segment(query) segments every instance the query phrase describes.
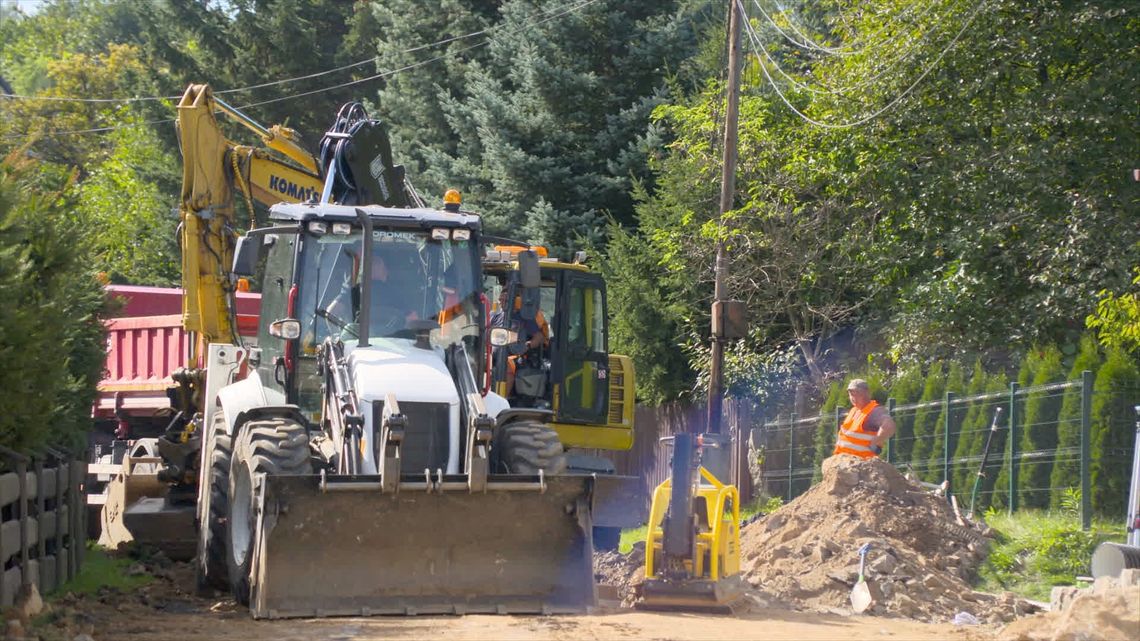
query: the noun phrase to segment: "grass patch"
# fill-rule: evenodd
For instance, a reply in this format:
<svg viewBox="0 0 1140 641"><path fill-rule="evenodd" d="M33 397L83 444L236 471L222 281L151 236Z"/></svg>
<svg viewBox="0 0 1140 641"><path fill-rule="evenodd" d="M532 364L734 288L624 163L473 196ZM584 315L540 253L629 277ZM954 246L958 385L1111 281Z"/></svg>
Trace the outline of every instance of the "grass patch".
<svg viewBox="0 0 1140 641"><path fill-rule="evenodd" d="M1026 510L1011 515L990 512L985 520L998 534L987 558L979 569L977 588L989 592L1011 591L1025 598L1048 601L1053 586L1076 584L1076 576L1088 575L1092 552L1103 541L1124 538L1123 525L1096 519L1088 532L1081 530L1080 518L1070 512L1047 512Z"/></svg>
<svg viewBox="0 0 1140 641"><path fill-rule="evenodd" d="M111 588L125 591L133 589L150 582L153 578L147 575L128 576L127 571L135 561L127 557L110 555L105 549L89 542L83 564L78 574L59 588L55 593L64 594L70 592L78 594L96 595L100 588Z"/></svg>

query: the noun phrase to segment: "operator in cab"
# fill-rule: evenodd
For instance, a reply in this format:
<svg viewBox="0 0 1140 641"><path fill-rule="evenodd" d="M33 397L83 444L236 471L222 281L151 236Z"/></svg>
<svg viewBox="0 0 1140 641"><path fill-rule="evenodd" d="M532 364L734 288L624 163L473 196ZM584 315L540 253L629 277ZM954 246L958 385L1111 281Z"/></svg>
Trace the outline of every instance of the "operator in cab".
<svg viewBox="0 0 1140 641"><path fill-rule="evenodd" d="M537 309L534 318L529 320L521 317L522 299L520 295L515 297L512 313L508 314L508 288L504 285L501 290L497 310L491 315L491 327L502 327L517 333L518 341L525 343L525 351L521 354L511 354L507 356L507 367L506 382L509 397L515 394L516 373L521 361L537 368L541 367L541 360L544 351L550 347L550 328L541 309Z"/></svg>

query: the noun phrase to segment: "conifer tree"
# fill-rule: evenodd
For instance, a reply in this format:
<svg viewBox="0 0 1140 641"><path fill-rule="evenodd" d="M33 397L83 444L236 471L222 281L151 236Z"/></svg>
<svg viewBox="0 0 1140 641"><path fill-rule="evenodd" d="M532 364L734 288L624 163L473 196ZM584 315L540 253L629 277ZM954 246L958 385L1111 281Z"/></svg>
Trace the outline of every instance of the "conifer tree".
<svg viewBox="0 0 1140 641"><path fill-rule="evenodd" d="M949 408L943 403L933 424L933 436L923 478L929 482L940 482L944 481L945 434L946 421L949 420L951 433L949 446L952 453L956 445L956 437L961 428L961 421L965 414L966 406L960 402L956 402ZM951 361L947 374L943 394L952 393L961 396L965 388L964 374L961 364L956 361Z"/></svg>
<svg viewBox="0 0 1140 641"><path fill-rule="evenodd" d="M1006 416L999 423L998 430L993 436L979 489L977 509L983 510L991 504L999 474L1004 468L1004 459L1002 458L1009 432L1008 427L1008 400L999 400L988 406L988 412L984 417L987 431L992 425L997 406L1004 407ZM988 377L986 393L993 394L1008 392L1009 384L1007 376L1002 372ZM984 452L987 435L983 433L975 437L974 444L971 448L970 455L980 457L976 469L981 469L982 463L980 458ZM968 491L972 492L976 471L967 479Z"/></svg>
<svg viewBox="0 0 1140 641"><path fill-rule="evenodd" d="M1057 440L1057 421L1063 394L1058 391L1038 391L1030 394L1026 401L1025 420L1021 446L1022 458L1020 465L1018 489L1021 507L1047 508L1050 501L1049 484ZM1064 377L1060 351L1052 344L1040 351L1039 360L1031 385L1038 387L1061 381Z"/></svg>
<svg viewBox="0 0 1140 641"><path fill-rule="evenodd" d="M1001 466L999 474L995 477L991 504L997 507L1007 507L1009 503L1008 491L1009 487L1011 465L1019 465L1018 461L1011 461L1011 443L1009 436L1015 427L1021 434L1025 428L1025 412L1026 398L1025 394L1019 392L1013 401L1014 409L1010 411L1016 415L1007 418L1008 429L1005 436L1001 460ZM1028 387L1032 381L1039 363L1038 350L1032 349L1022 360L1016 377L1016 381L1021 389Z"/></svg>
<svg viewBox="0 0 1140 641"><path fill-rule="evenodd" d="M930 404L930 406L917 408L914 415L913 446L911 453L910 463L919 477L924 479L928 477L925 467L930 457L940 408L937 403L943 398L946 379L942 363L938 362L932 365L925 378L922 395L919 399L919 404Z"/></svg>
<svg viewBox="0 0 1140 641"><path fill-rule="evenodd" d="M971 400L960 427L952 454L952 490L961 498L968 498L968 494L976 467L972 462L967 461L979 436L985 438L984 432L990 426L986 420L987 401ZM980 359L975 360L965 393L967 397L974 398L985 393L988 377Z"/></svg>
<svg viewBox="0 0 1140 641"><path fill-rule="evenodd" d="M832 382L829 387L827 397L819 412L820 417L815 434L815 447L813 483L819 481L822 477L821 467L824 460L832 455L836 443L837 433L837 426L835 422L835 408L844 408L847 404L846 387L843 381L838 380Z"/></svg>
<svg viewBox="0 0 1140 641"><path fill-rule="evenodd" d="M448 68L449 81L456 91L440 89L426 99L427 89L416 89L401 103L395 88L386 90L380 101L397 102L405 113L424 103L423 112L437 132L426 138L397 123L396 130L407 148L412 140L424 139L420 156L427 193L453 185L466 193L466 203L483 214L489 229L546 243L563 256L583 240L599 241L608 215L625 225L634 222L631 189L634 180L649 181L647 154L661 143L646 134L649 113L665 99L666 81L681 71L698 46L691 16L683 12L679 0L632 0L625 2L567 6L552 0L506 0L486 50L461 69Z"/></svg>
<svg viewBox="0 0 1140 641"><path fill-rule="evenodd" d="M1140 374L1135 361L1118 348L1110 348L1096 378L1093 404L1091 482L1093 490L1092 503L1095 511L1114 520L1124 517L1129 487L1137 418L1133 408L1137 392L1140 388Z"/></svg>
<svg viewBox="0 0 1140 641"><path fill-rule="evenodd" d="M1061 488L1080 487L1080 461L1081 405L1082 391L1078 385L1065 391L1058 419L1058 456L1051 473L1050 487L1054 488L1049 505L1054 509L1059 508L1064 493ZM1091 371L1095 377L1100 364L1101 358L1095 336L1090 333L1082 337L1078 352L1067 377L1068 382L1081 381L1083 371Z"/></svg>
<svg viewBox="0 0 1140 641"><path fill-rule="evenodd" d="M890 392L890 396L895 399L896 406L901 406L918 402L924 386L924 379L921 367L917 365L912 365L901 371L892 386ZM914 411L896 411L892 418L896 424L896 435L891 439L894 456L894 460L902 462L910 461L913 444L915 415Z"/></svg>

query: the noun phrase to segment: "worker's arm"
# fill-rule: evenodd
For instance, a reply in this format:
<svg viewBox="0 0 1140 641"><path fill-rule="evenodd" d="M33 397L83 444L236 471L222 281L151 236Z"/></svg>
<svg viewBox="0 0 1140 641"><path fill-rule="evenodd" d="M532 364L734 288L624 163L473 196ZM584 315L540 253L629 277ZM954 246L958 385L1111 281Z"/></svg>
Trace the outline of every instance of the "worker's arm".
<svg viewBox="0 0 1140 641"><path fill-rule="evenodd" d="M879 430L876 436L871 442L873 446L882 447L896 432L896 427L895 423L891 417L887 416L883 420L879 427Z"/></svg>
<svg viewBox="0 0 1140 641"><path fill-rule="evenodd" d="M547 344L550 332L548 324L541 310L537 310L535 320L539 327L540 331L534 333L527 341L528 348L536 349Z"/></svg>

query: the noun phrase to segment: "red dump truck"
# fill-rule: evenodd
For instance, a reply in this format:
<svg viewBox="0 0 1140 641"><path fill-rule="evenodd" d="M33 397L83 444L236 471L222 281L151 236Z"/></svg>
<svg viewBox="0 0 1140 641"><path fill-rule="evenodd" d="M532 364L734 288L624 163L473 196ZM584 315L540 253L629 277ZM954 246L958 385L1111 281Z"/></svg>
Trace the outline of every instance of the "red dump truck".
<svg viewBox="0 0 1140 641"><path fill-rule="evenodd" d="M97 431L121 439L155 436L165 428L170 419L172 404L169 395L176 386L171 376L175 370L186 365L189 352L188 336L182 325L182 289L123 285L109 285L106 292L120 304L116 317L107 320L108 335L106 367L92 412ZM237 299L239 333L246 336L255 336L260 305L260 294L238 292Z"/></svg>

